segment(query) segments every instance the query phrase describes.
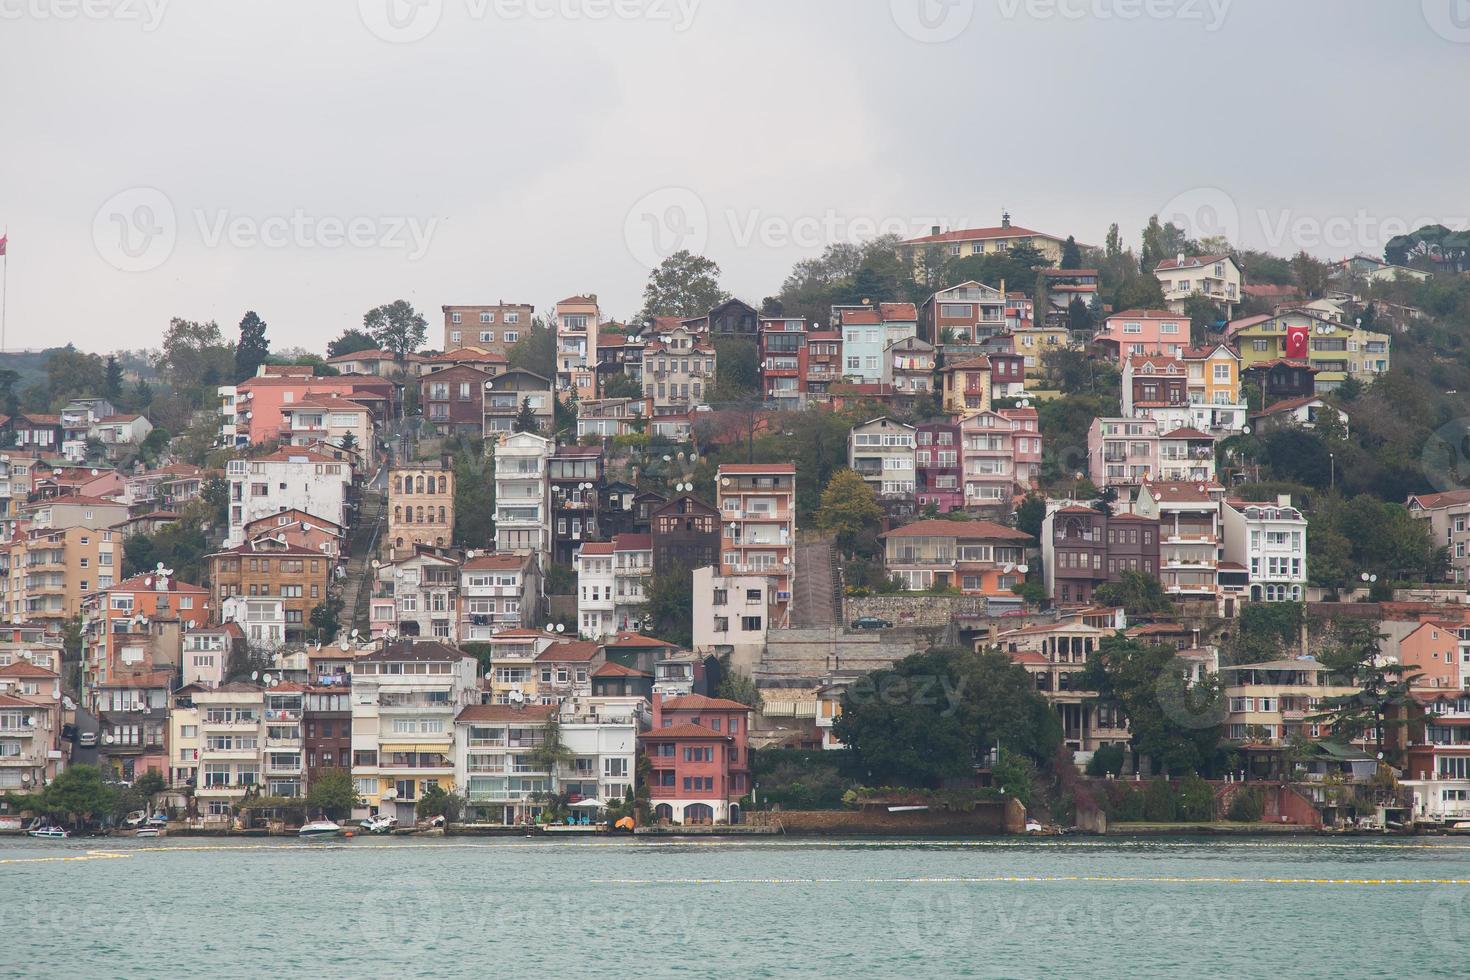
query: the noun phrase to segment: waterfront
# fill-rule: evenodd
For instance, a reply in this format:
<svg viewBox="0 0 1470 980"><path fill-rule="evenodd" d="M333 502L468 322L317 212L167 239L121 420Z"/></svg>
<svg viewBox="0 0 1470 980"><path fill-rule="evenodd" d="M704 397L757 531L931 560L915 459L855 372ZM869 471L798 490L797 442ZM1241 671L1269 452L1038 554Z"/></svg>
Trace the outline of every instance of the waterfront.
<svg viewBox="0 0 1470 980"><path fill-rule="evenodd" d="M1462 948L1470 933L1470 843L1453 840L1000 840L971 842L774 840L355 840L323 845L286 840L206 841L196 839L31 841L0 841L4 950L0 975L138 977L171 974L318 976L604 975L857 976L923 971L931 976L1079 976L1107 972L1136 977L1230 974L1237 977L1462 976Z"/></svg>

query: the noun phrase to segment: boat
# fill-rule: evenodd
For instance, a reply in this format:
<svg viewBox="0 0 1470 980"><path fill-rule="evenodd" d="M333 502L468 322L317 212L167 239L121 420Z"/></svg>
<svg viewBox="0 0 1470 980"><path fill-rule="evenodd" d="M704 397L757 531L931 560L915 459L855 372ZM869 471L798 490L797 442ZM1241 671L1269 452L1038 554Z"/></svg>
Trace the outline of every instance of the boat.
<svg viewBox="0 0 1470 980"><path fill-rule="evenodd" d="M312 839L332 837L339 835L343 830L337 823L327 820L311 821L303 826L298 830L298 836L303 839Z"/></svg>
<svg viewBox="0 0 1470 980"><path fill-rule="evenodd" d="M160 829L156 826L149 826L140 828L134 832L133 836L140 838L154 838L160 836Z"/></svg>
<svg viewBox="0 0 1470 980"><path fill-rule="evenodd" d="M52 825L31 829L27 832L27 836L32 838L47 839L65 839L70 837L70 833L63 828Z"/></svg>

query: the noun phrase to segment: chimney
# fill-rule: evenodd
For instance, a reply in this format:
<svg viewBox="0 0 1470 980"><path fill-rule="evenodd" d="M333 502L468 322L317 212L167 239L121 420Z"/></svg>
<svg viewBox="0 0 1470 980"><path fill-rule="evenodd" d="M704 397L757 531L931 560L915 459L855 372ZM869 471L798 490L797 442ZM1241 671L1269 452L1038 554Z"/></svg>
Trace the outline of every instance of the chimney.
<svg viewBox="0 0 1470 980"><path fill-rule="evenodd" d="M1008 210L1003 211L1001 225L1002 229L1009 229L1011 226L1011 218L1010 214Z"/></svg>
<svg viewBox="0 0 1470 980"><path fill-rule="evenodd" d="M662 706L663 696L662 692L652 692L652 729L656 730L662 727Z"/></svg>
<svg viewBox="0 0 1470 980"><path fill-rule="evenodd" d="M1176 265L1183 266L1185 259L1185 254L1181 251L1176 254Z"/></svg>
<svg viewBox="0 0 1470 980"><path fill-rule="evenodd" d="M932 225L931 228L931 235L936 236L940 235L942 232L941 225Z"/></svg>

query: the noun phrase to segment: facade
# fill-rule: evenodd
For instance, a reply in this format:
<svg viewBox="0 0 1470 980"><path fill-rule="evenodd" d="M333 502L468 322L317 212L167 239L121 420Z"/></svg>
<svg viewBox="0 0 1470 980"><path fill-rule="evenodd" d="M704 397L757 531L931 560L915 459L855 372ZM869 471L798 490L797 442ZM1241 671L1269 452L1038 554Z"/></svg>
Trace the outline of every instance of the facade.
<svg viewBox="0 0 1470 980"><path fill-rule="evenodd" d="M1221 509L1224 534L1224 557L1229 561L1244 566L1249 573L1249 601L1303 601L1307 585L1307 520L1300 511L1292 506L1290 495L1279 495L1274 504L1233 501L1227 501Z"/></svg>
<svg viewBox="0 0 1470 980"><path fill-rule="evenodd" d="M413 824L415 805L432 784L449 792L456 789L454 759L455 719L466 706L478 703L477 661L451 645L430 641L388 643L380 650L356 659L352 675L352 775L363 806L354 816L376 813L392 814L403 824Z"/></svg>
<svg viewBox="0 0 1470 980"><path fill-rule="evenodd" d="M596 639L613 632L614 616L614 565L613 542L585 542L578 550L573 564L578 574L578 625L580 635Z"/></svg>
<svg viewBox="0 0 1470 980"><path fill-rule="evenodd" d="M534 822L542 810L541 797L555 791L555 772L537 755L545 743L547 726L558 711L554 704L471 704L461 709L455 718L453 754L455 779L465 795L467 815L476 822L512 825Z"/></svg>
<svg viewBox="0 0 1470 980"><path fill-rule="evenodd" d="M959 426L951 422L936 422L920 423L915 429L915 480L916 506L921 510L930 505L935 506L940 514L964 508L965 502L960 457L961 435Z"/></svg>
<svg viewBox="0 0 1470 980"><path fill-rule="evenodd" d="M1451 490L1446 492L1411 495L1405 504L1412 517L1429 521L1431 539L1436 545L1448 548L1451 577L1457 583L1470 582L1470 490Z"/></svg>
<svg viewBox="0 0 1470 980"><path fill-rule="evenodd" d="M539 622L544 593L542 572L538 557L533 554L492 554L469 556L460 567L458 639L463 642L488 642L497 634Z"/></svg>
<svg viewBox="0 0 1470 980"><path fill-rule="evenodd" d="M321 517L338 526L346 526L348 493L352 483L352 467L339 460L310 449L289 448L259 458L230 460L227 465L227 478L229 482L229 532L225 543L229 548L244 543L244 526L263 517L290 510L301 510Z"/></svg>
<svg viewBox="0 0 1470 980"><path fill-rule="evenodd" d="M418 379L420 405L423 416L434 432L440 436L461 435L479 436L484 433L486 388L496 373L467 364L441 368Z"/></svg>
<svg viewBox="0 0 1470 980"><path fill-rule="evenodd" d="M535 669L535 658L556 640L555 636L538 630L522 628L495 633L488 641L490 666L485 670L481 688L481 698L484 703L502 705L517 703L539 703L540 699L536 688L538 674Z"/></svg>
<svg viewBox="0 0 1470 980"><path fill-rule="evenodd" d="M747 669L758 662L765 648L768 623L766 613L769 600L766 594L770 582L763 576L721 576L715 567L700 567L693 570L693 620L692 635L694 650L698 654L730 657L733 663Z"/></svg>
<svg viewBox="0 0 1470 980"><path fill-rule="evenodd" d="M1133 486L1157 478L1161 471L1159 456L1160 423L1151 418L1094 418L1089 427L1088 442L1089 476L1098 487Z"/></svg>
<svg viewBox="0 0 1470 980"><path fill-rule="evenodd" d="M0 668L0 793L23 793L35 791L60 774L66 765L62 750L62 688L60 676L55 671L26 659L16 659Z"/></svg>
<svg viewBox="0 0 1470 980"><path fill-rule="evenodd" d="M407 638L429 638L448 643L455 642L459 616L460 563L451 558L421 551L398 560L381 564L377 570L377 584L370 602L370 629L374 639L389 634Z"/></svg>
<svg viewBox="0 0 1470 980"><path fill-rule="evenodd" d="M410 466L392 468L389 473L387 503L388 527L381 549L390 561L412 554L418 545L440 548L449 546L452 542L455 517L454 507L455 475L454 469L447 460L419 461Z"/></svg>
<svg viewBox="0 0 1470 980"><path fill-rule="evenodd" d="M827 404L831 385L842 382L845 360L843 354L842 331L835 329L809 329L806 334L807 372L802 386L808 401L819 404Z"/></svg>
<svg viewBox="0 0 1470 980"><path fill-rule="evenodd" d="M292 509L259 518L245 526L244 537L248 541L264 538L269 538L300 548L308 549L334 559L340 556L344 532L340 526L299 509Z"/></svg>
<svg viewBox="0 0 1470 980"><path fill-rule="evenodd" d="M682 326L648 340L643 349L642 364L643 396L652 400L653 414L659 416L686 414L698 405L704 404L706 391L715 379L716 353L712 343L705 338L697 336Z"/></svg>
<svg viewBox="0 0 1470 980"><path fill-rule="evenodd" d="M279 440L284 446L311 447L323 444L348 454L360 471L373 462L376 439L371 408L358 402L332 394L323 393L281 407L282 423Z"/></svg>
<svg viewBox="0 0 1470 980"><path fill-rule="evenodd" d="M917 337L908 337L889 345L882 360L883 375L880 382L891 390L892 405L905 411L927 406L931 403L936 387L935 383L936 353L933 345Z"/></svg>
<svg viewBox="0 0 1470 980"><path fill-rule="evenodd" d="M1190 483L1145 483L1139 490L1135 511L1142 516L1158 520L1160 527L1160 584L1171 599L1216 602L1220 597L1219 577L1222 543L1221 501L1225 492L1219 485Z"/></svg>
<svg viewBox="0 0 1470 980"><path fill-rule="evenodd" d="M1143 309L1131 309L1110 315L1092 340L1111 352L1120 362L1130 357L1157 357L1178 358L1184 350L1190 346L1190 319L1181 314L1167 310Z"/></svg>
<svg viewBox="0 0 1470 980"><path fill-rule="evenodd" d="M1229 332L1241 356L1242 370L1249 370L1258 365L1285 359L1298 362L1305 361L1314 371L1315 394L1337 389L1349 376L1369 384L1391 367L1391 335L1362 329L1355 324L1331 319L1309 311L1290 309L1262 319L1256 319L1238 328L1233 324Z"/></svg>
<svg viewBox="0 0 1470 980"><path fill-rule="evenodd" d="M265 539L258 539L209 556L210 580L217 608L223 608L227 600L237 597L281 599L285 627L284 642L304 642L311 625L311 610L327 599L334 562L320 553Z"/></svg>
<svg viewBox="0 0 1470 980"><path fill-rule="evenodd" d="M1310 716L1318 713L1323 699L1358 694L1356 687L1339 683L1323 665L1309 657L1253 664L1221 667L1220 671L1227 708L1226 737L1232 740L1267 746L1283 745L1292 738L1318 739L1330 733L1330 725L1307 721Z"/></svg>
<svg viewBox="0 0 1470 980"><path fill-rule="evenodd" d="M654 575L665 574L676 565L691 571L719 564L721 545L721 522L719 510L688 494L683 494L655 509L651 515L652 566Z"/></svg>
<svg viewBox="0 0 1470 980"><path fill-rule="evenodd" d="M473 346L505 356L532 326L534 318L534 306L529 304L501 302L493 305L469 306L448 305L440 307L444 317L444 334L443 351L448 352L461 348Z"/></svg>
<svg viewBox="0 0 1470 980"><path fill-rule="evenodd" d="M111 588L121 567L121 544L112 531L74 525L66 528L25 530L0 546L0 609L7 621L60 625L63 621L80 614L86 596L97 590Z"/></svg>
<svg viewBox="0 0 1470 980"><path fill-rule="evenodd" d="M1183 314L1186 301L1193 296L1203 296L1220 305L1228 318L1243 296L1244 275L1235 258L1230 255L1186 256L1181 253L1173 259L1161 261L1154 270L1169 310Z"/></svg>
<svg viewBox="0 0 1470 980"><path fill-rule="evenodd" d="M969 358L945 364L940 370L943 410L952 415L964 416L990 410L992 386L990 359L984 355Z"/></svg>
<svg viewBox="0 0 1470 980"><path fill-rule="evenodd" d="M1018 487L1033 487L1038 480L1042 453L1041 438L1035 410L1018 408L979 412L962 417L958 424L960 436L960 459L965 507L1008 513Z"/></svg>
<svg viewBox="0 0 1470 980"><path fill-rule="evenodd" d="M957 588L966 594L985 596L1000 605L1019 604L1021 599L1010 590L1026 578L1026 550L1035 543L1033 538L1021 531L986 520L919 520L883 534L886 572L901 580L906 591L925 591L935 588Z"/></svg>
<svg viewBox="0 0 1470 980"><path fill-rule="evenodd" d="M953 345L969 345L1005 332L1005 299L998 289L971 280L933 293L923 305L924 339L938 347Z"/></svg>
<svg viewBox="0 0 1470 980"><path fill-rule="evenodd" d="M995 643L1031 675L1038 691L1058 715L1065 745L1075 752L1088 757L1097 749L1112 745L1127 746L1130 737L1121 708L1099 697L1098 692L1085 688L1082 674L1104 638L1113 635L1114 631L1090 625L1077 618L1050 624L1036 624L998 633Z"/></svg>
<svg viewBox="0 0 1470 980"><path fill-rule="evenodd" d="M352 763L352 696L348 683L325 684L315 683L305 689L301 722L303 738L305 779L308 790L320 775L333 770L350 771ZM343 680L350 680L350 675L342 674Z"/></svg>
<svg viewBox="0 0 1470 980"><path fill-rule="evenodd" d="M571 565L576 550L583 541L596 538L600 533L598 520L604 476L604 461L601 446L565 445L557 447L548 463L553 523L551 559L554 564Z"/></svg>
<svg viewBox="0 0 1470 980"><path fill-rule="evenodd" d="M235 681L211 689L189 688L188 701L197 715L197 731L191 734L186 727L180 730L183 737L197 739L197 755L192 759L179 759L179 768L188 769L191 762L195 776L194 796L200 816L206 824L229 825L233 817L233 807L243 801L248 792L263 792L262 754L266 737L264 687L254 683Z"/></svg>
<svg viewBox="0 0 1470 980"><path fill-rule="evenodd" d="M898 303L881 303L876 305L833 307L833 322L841 329L844 361L843 378L849 382L875 384L882 383L884 353L890 345L914 336L917 331L917 315L912 304Z"/></svg>
<svg viewBox="0 0 1470 980"><path fill-rule="evenodd" d="M1108 514L1090 507L1073 505L1050 511L1042 522L1042 560L1047 593L1059 604L1091 604L1097 586L1120 581L1124 572L1134 571L1156 578L1159 572L1159 526L1157 520L1127 513Z"/></svg>
<svg viewBox="0 0 1470 980"><path fill-rule="evenodd" d="M757 354L760 371L763 401L773 407L788 410L798 409L804 406L810 367L807 324L803 318L764 317L760 318Z"/></svg>
<svg viewBox="0 0 1470 980"><path fill-rule="evenodd" d="M555 445L549 438L531 433L515 433L505 437L494 449L495 469L495 502L496 550L500 552L536 552L544 558L551 549L551 510L549 464Z"/></svg>
<svg viewBox="0 0 1470 980"><path fill-rule="evenodd" d="M885 416L855 425L850 430L848 442L848 466L870 486L885 510L911 513L915 494L915 427L889 418Z"/></svg>
<svg viewBox="0 0 1470 980"><path fill-rule="evenodd" d="M260 444L279 440L285 420L283 409L298 402L324 396L338 396L368 406L377 420L386 418L397 399L394 381L388 375L399 373L400 365L393 363L393 355L377 351L387 359L378 362L384 375L348 373L336 376L314 376L310 368L280 368L284 373L275 373L278 366L262 365L258 375L233 386L235 444ZM409 355L410 360L400 367L414 374L417 355ZM350 370L352 366L339 364L341 358L331 361L342 370ZM368 352L361 352L348 357L362 359Z"/></svg>
<svg viewBox="0 0 1470 980"><path fill-rule="evenodd" d="M1060 261L1065 238L1012 225L1009 213L1003 213L1001 226L948 231L936 225L927 236L907 240L901 244L915 254L914 261L921 262L923 253L931 250L937 252L941 261L948 261L958 258L1003 252L1016 245L1030 245L1055 264Z"/></svg>
<svg viewBox="0 0 1470 980"><path fill-rule="evenodd" d="M516 420L524 406L529 405L536 422L536 433L550 434L554 427L553 386L551 381L532 372L519 369L511 369L485 381L483 397L483 433L486 439L514 431Z"/></svg>
<svg viewBox="0 0 1470 980"><path fill-rule="evenodd" d="M687 825L741 822L738 800L750 792L748 737L750 708L735 701L692 695L667 699L654 695L652 728L637 737L650 764L650 801L656 821Z"/></svg>
<svg viewBox="0 0 1470 980"><path fill-rule="evenodd" d="M595 294L569 297L557 303L555 309L556 355L556 396L564 401L575 396L580 402L598 397L596 366L598 362L597 343L600 312Z"/></svg>
<svg viewBox="0 0 1470 980"><path fill-rule="evenodd" d="M88 594L83 605L82 683L84 696L112 681L135 673L150 673L160 670L177 675L179 666L180 630L205 626L210 616L209 592L201 587L176 581L167 568L125 579L105 591ZM159 632L171 625L177 646L171 646Z"/></svg>
<svg viewBox="0 0 1470 980"><path fill-rule="evenodd" d="M761 575L770 578L768 619L778 628L785 626L789 620L795 536L795 463L723 464L717 470L717 505L721 515L723 536L720 569L722 575Z"/></svg>

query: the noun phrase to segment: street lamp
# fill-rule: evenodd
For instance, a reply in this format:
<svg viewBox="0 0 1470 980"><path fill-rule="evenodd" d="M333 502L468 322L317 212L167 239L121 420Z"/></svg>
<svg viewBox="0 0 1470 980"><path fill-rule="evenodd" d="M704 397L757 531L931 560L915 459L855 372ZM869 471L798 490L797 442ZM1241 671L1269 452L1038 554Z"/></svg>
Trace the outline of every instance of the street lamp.
<svg viewBox="0 0 1470 980"><path fill-rule="evenodd" d="M1335 453L1329 452L1330 476L1330 490L1335 490Z"/></svg>

